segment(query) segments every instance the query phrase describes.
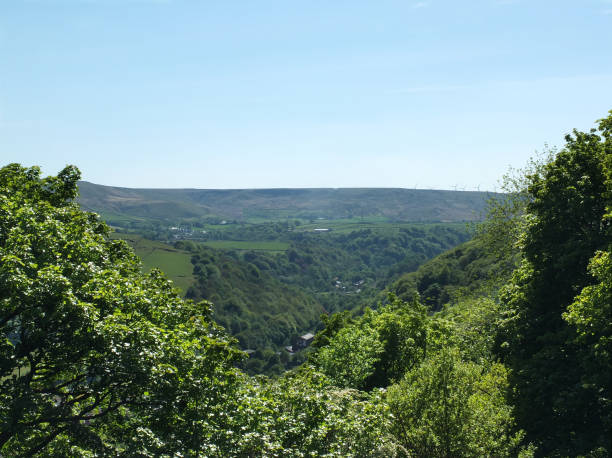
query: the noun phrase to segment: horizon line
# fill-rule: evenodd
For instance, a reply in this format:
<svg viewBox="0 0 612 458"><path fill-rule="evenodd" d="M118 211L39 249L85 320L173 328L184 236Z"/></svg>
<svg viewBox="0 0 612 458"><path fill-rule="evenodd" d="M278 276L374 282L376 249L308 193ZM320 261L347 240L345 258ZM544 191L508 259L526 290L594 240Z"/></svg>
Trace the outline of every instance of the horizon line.
<svg viewBox="0 0 612 458"><path fill-rule="evenodd" d="M154 190L177 191L250 191L277 190L376 190L380 189L393 190L422 191L468 192L479 193L489 193L504 194L496 188L494 190L486 189L478 189L478 187L458 186L453 186L450 188L436 188L432 187L426 188L413 187L379 186L343 186L339 187L329 186L297 187L262 187L234 188L208 188L186 187L134 187L110 185L96 183L86 180L79 180L78 183L83 183L110 188L126 189L131 190Z"/></svg>

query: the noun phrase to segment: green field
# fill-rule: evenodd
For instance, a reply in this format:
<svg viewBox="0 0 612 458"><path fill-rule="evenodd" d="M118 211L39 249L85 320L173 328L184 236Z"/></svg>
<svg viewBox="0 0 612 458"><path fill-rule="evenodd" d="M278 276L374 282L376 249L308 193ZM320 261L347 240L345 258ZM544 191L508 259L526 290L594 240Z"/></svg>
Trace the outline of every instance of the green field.
<svg viewBox="0 0 612 458"><path fill-rule="evenodd" d="M278 241L235 241L218 240L205 242L204 241L203 245L213 248L227 250L250 250L257 251L280 252L286 251L289 247L289 243Z"/></svg>
<svg viewBox="0 0 612 458"><path fill-rule="evenodd" d="M134 250L143 263L142 267L144 272L148 272L154 268L158 268L162 270L171 281L184 293L193 283L193 266L191 262L191 256L188 252L176 249L169 245L159 242L148 240L137 234L112 233L112 238L116 238L126 240Z"/></svg>
<svg viewBox="0 0 612 458"><path fill-rule="evenodd" d="M441 225L462 228L468 223L461 222L445 223L426 223L404 222L393 222L383 217L371 217L369 218L339 219L326 219L318 220L313 223L304 223L300 226L294 229L295 232L313 232L318 228L327 228L336 233L348 233L353 231L369 229L378 231L391 232L396 232L402 228L411 228L437 225Z"/></svg>

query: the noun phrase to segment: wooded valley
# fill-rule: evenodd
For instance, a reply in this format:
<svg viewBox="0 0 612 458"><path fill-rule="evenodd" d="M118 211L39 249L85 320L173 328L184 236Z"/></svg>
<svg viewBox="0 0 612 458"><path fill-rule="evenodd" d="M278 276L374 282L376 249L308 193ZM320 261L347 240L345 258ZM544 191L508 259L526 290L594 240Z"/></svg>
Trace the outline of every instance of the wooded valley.
<svg viewBox="0 0 612 458"><path fill-rule="evenodd" d="M55 176L43 177L39 168L10 164L0 169L0 456L33 456L233 456L528 457L563 456L608 457L612 451L612 111L589 132L573 131L562 147L507 178L503 194L391 190L303 190L261 191L132 190L81 183L79 169L69 165ZM298 350L300 334L316 334L308 347Z"/></svg>

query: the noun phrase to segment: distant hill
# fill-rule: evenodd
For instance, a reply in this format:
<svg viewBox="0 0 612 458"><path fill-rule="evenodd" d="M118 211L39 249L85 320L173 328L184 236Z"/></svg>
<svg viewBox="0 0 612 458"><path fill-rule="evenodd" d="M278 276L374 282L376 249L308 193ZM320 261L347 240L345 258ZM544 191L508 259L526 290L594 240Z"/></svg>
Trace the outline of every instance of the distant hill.
<svg viewBox="0 0 612 458"><path fill-rule="evenodd" d="M476 220L481 218L487 198L492 194L485 192L406 189L394 188L345 188L216 190L198 189L135 189L105 186L86 182L79 182L80 193L79 202L84 209L97 212L107 219L120 219L143 218L167 221L174 220L202 220L216 217L224 219L244 221L281 220L289 218L326 219L380 217L390 220L416 222L450 222Z"/></svg>

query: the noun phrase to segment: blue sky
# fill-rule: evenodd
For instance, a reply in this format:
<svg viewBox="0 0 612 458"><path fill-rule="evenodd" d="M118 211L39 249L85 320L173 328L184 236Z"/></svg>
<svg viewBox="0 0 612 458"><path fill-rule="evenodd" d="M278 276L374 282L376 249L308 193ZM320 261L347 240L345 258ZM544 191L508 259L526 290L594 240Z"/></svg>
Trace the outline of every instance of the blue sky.
<svg viewBox="0 0 612 458"><path fill-rule="evenodd" d="M587 130L612 107L612 0L341 1L69 0L0 0L0 165L12 162L41 166L45 174L54 174L67 164L77 164L86 180L102 184L131 187L259 188L272 187L377 187L494 189L508 166L520 167L545 144L563 146L563 136L574 128Z"/></svg>

